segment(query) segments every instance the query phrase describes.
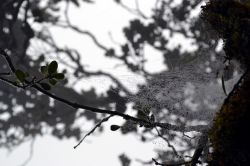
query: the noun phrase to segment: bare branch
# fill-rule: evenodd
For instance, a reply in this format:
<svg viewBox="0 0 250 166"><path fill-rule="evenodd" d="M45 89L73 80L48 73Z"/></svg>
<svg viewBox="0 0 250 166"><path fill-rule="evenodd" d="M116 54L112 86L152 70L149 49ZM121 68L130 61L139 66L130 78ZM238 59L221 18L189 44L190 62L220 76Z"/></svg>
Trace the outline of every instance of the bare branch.
<svg viewBox="0 0 250 166"><path fill-rule="evenodd" d="M201 156L204 148L207 144L208 140L208 132L203 132L198 141L198 144L193 155L191 161L191 165L189 166L196 166L197 163L200 163L199 159Z"/></svg>
<svg viewBox="0 0 250 166"><path fill-rule="evenodd" d="M0 54L4 57L7 62L7 65L8 63L10 70L11 68L11 72L15 73L15 68L9 56L6 51L2 50L0 50Z"/></svg>
<svg viewBox="0 0 250 166"><path fill-rule="evenodd" d="M139 1L137 0L135 0L136 8L136 10L141 17L145 19L149 19L148 18L140 9Z"/></svg>
<svg viewBox="0 0 250 166"><path fill-rule="evenodd" d="M9 76L10 74L10 72L2 72L4 73L0 73L0 76Z"/></svg>
<svg viewBox="0 0 250 166"><path fill-rule="evenodd" d="M153 161L155 165L166 166L179 166L189 164L192 162L190 161L185 161L173 163L159 163L156 159L152 158L152 162Z"/></svg>
<svg viewBox="0 0 250 166"><path fill-rule="evenodd" d="M105 51L108 51L109 49L98 41L96 37L90 32L85 30L82 30L78 27L72 24L70 21L68 13L69 9L69 3L67 0L66 6L64 12L65 17L66 21L66 23L67 25L54 24L57 26L59 26L63 28L70 28L77 32L81 34L86 35L91 38L96 45L100 48Z"/></svg>
<svg viewBox="0 0 250 166"><path fill-rule="evenodd" d="M28 21L28 12L30 8L30 0L27 0L27 3L25 9L24 20L25 24L28 24L27 19Z"/></svg>
<svg viewBox="0 0 250 166"><path fill-rule="evenodd" d="M55 49L55 53L57 53L61 52L67 54L72 61L76 63L77 66L75 67L69 64L65 61L59 56L56 57L59 59L60 63L61 62L68 67L69 67L82 74L82 76L78 77L78 80L88 76L103 76L107 77L113 81L118 87L120 89L126 93L128 95L132 95L131 93L120 81L110 74L106 72L101 71L91 72L93 71L88 71L85 69L84 69L82 64L81 63L80 54L77 50L73 49L63 48L58 48L52 36L50 36L50 38L51 42L47 41L48 40L40 39ZM52 52L46 52L46 54L50 53ZM74 56L75 54L76 56L75 58ZM73 84L75 84L74 82ZM73 54L74 52L74 55Z"/></svg>
<svg viewBox="0 0 250 166"><path fill-rule="evenodd" d="M34 148L35 138L31 140L30 146L30 150L29 157L25 160L23 164L19 165L22 166L26 166L31 160L33 156L34 152Z"/></svg>
<svg viewBox="0 0 250 166"><path fill-rule="evenodd" d="M103 119L98 123L96 124L94 128L87 133L79 142L78 144L74 146L74 150L75 149L83 142L85 138L93 133L94 133L95 130L102 125L102 123L106 122L107 121L112 117L115 115L111 115Z"/></svg>
<svg viewBox="0 0 250 166"><path fill-rule="evenodd" d="M170 147L171 148L175 155L179 158L183 158L184 157L180 156L175 148L170 142L168 139L163 136L157 128L156 126L155 128L159 137L163 139L163 140L167 142L169 148Z"/></svg>
<svg viewBox="0 0 250 166"><path fill-rule="evenodd" d="M137 0L135 0L136 8L136 9L131 8L123 3L121 2L123 1L119 1L118 4L123 8L129 12L140 17L144 19L148 19L148 17L144 14L143 13L140 9L139 6L139 4Z"/></svg>
<svg viewBox="0 0 250 166"><path fill-rule="evenodd" d="M20 0L17 4L14 14L14 21L16 21L18 17L18 14L22 5L25 0Z"/></svg>

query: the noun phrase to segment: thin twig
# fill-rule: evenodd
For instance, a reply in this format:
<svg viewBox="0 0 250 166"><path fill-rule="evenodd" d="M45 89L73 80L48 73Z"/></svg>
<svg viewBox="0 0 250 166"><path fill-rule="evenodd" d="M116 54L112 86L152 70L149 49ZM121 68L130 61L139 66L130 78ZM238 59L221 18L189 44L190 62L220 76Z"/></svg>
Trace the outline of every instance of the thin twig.
<svg viewBox="0 0 250 166"><path fill-rule="evenodd" d="M141 17L145 19L149 19L148 18L140 9L139 1L137 0L135 0L136 8L136 10Z"/></svg>
<svg viewBox="0 0 250 166"><path fill-rule="evenodd" d="M17 87L23 89L24 89L24 86L19 85L15 82L14 82L2 77L0 77L0 80L9 84L10 85L14 86L12 87Z"/></svg>
<svg viewBox="0 0 250 166"><path fill-rule="evenodd" d="M22 5L25 0L20 0L17 4L16 8L13 15L14 19L13 18L14 22L17 20L20 9Z"/></svg>
<svg viewBox="0 0 250 166"><path fill-rule="evenodd" d="M87 133L79 142L78 144L74 146L74 150L75 149L83 142L85 138L95 132L96 129L102 125L102 123L106 122L107 121L112 117L115 115L111 115L103 119L98 123L96 124L94 128Z"/></svg>
<svg viewBox="0 0 250 166"><path fill-rule="evenodd" d="M135 161L136 161L143 165L152 165L153 161L152 160L148 161L144 161L140 159L135 159Z"/></svg>
<svg viewBox="0 0 250 166"><path fill-rule="evenodd" d="M187 161L172 163L168 163L170 164L164 163L159 163L156 159L152 158L152 162L153 161L155 165L166 166L179 166L189 164L191 163L191 161Z"/></svg>
<svg viewBox="0 0 250 166"><path fill-rule="evenodd" d="M135 1L136 5L136 9L131 8L123 3L123 2L120 1L118 4L119 5L130 13L131 13L140 17L144 19L148 19L148 17L140 11L139 6L137 1Z"/></svg>
<svg viewBox="0 0 250 166"><path fill-rule="evenodd" d="M10 72L2 72L4 73L0 73L0 76L9 76L10 74Z"/></svg>
<svg viewBox="0 0 250 166"><path fill-rule="evenodd" d="M184 157L180 156L175 148L170 142L168 139L163 136L157 128L156 126L155 128L159 137L163 139L163 140L167 142L169 148L170 147L171 148L175 155L179 158L183 158Z"/></svg>
<svg viewBox="0 0 250 166"><path fill-rule="evenodd" d="M19 166L26 166L31 160L33 156L34 152L34 147L35 139L34 137L31 141L30 146L30 152L28 158L23 162L24 163Z"/></svg>
<svg viewBox="0 0 250 166"><path fill-rule="evenodd" d="M195 137L192 137L188 135L184 133L186 132L182 132L184 138L185 137L186 137L191 140L197 137L193 136Z"/></svg>
<svg viewBox="0 0 250 166"><path fill-rule="evenodd" d="M25 9L24 20L25 24L28 24L28 20L27 22L28 18L28 12L30 8L30 2L31 1L27 0L27 3Z"/></svg>
<svg viewBox="0 0 250 166"><path fill-rule="evenodd" d="M5 60L6 60L9 67L14 74L15 72L15 68L9 56L6 52L7 51L1 50L0 49L0 53L3 57L4 55Z"/></svg>
<svg viewBox="0 0 250 166"><path fill-rule="evenodd" d="M71 23L69 17L68 13L69 11L69 3L67 0L66 5L64 12L65 17L67 25L65 26L66 25L62 25L56 24L56 25L61 27L64 28L70 28L81 34L89 36L98 47L105 51L108 51L109 49L98 41L96 37L90 32L85 30L82 30L76 26Z"/></svg>

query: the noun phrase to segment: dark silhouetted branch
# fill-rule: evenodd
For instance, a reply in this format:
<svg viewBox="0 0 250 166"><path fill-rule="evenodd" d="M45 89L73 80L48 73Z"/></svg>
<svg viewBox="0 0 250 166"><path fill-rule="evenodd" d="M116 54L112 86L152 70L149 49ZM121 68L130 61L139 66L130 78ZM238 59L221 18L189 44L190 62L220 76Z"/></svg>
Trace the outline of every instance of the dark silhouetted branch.
<svg viewBox="0 0 250 166"><path fill-rule="evenodd" d="M35 138L31 140L30 147L30 152L28 157L24 162L24 163L19 166L26 166L31 160L33 156L34 152L34 148Z"/></svg>
<svg viewBox="0 0 250 166"><path fill-rule="evenodd" d="M148 19L148 17L141 11L139 7L139 3L138 0L135 0L136 8L137 9L134 9L126 5L121 1L120 1L116 4L120 4L119 5L130 13L131 13L144 19Z"/></svg>
<svg viewBox="0 0 250 166"><path fill-rule="evenodd" d="M0 73L0 76L6 76L10 75L10 72L2 72L4 73Z"/></svg>
<svg viewBox="0 0 250 166"><path fill-rule="evenodd" d="M108 51L109 49L99 42L95 36L90 32L85 30L82 30L76 26L71 23L69 17L68 13L69 9L69 2L67 2L66 5L64 13L66 21L66 25L64 25L56 24L56 25L61 27L64 28L69 28L81 34L86 35L91 38L96 45L100 48L105 51Z"/></svg>
<svg viewBox="0 0 250 166"><path fill-rule="evenodd" d="M102 125L102 123L107 122L110 118L114 116L115 115L111 115L101 120L100 122L96 124L94 128L87 133L79 142L75 147L74 145L74 149L75 149L83 142L86 137L91 135L91 134L95 132L96 129Z"/></svg>
<svg viewBox="0 0 250 166"><path fill-rule="evenodd" d="M207 132L203 132L198 141L198 144L192 157L191 161L190 166L196 166L197 164L198 163L202 163L199 160L199 159L201 156L205 146L207 145L208 139L208 134Z"/></svg>
<svg viewBox="0 0 250 166"><path fill-rule="evenodd" d="M24 87L20 85L16 84L16 82L14 82L2 77L0 77L0 80L7 83L7 84L11 85L15 87L24 89Z"/></svg>
<svg viewBox="0 0 250 166"><path fill-rule="evenodd" d="M156 126L155 128L159 137L163 139L163 140L167 142L168 147L171 148L174 153L178 158L182 158L182 156L180 156L175 148L170 142L168 139L163 136L157 128Z"/></svg>
<svg viewBox="0 0 250 166"><path fill-rule="evenodd" d="M155 165L166 166L179 166L189 164L192 162L190 161L177 162L173 163L159 163L156 159L152 158L152 162L153 161Z"/></svg>
<svg viewBox="0 0 250 166"><path fill-rule="evenodd" d="M191 131L195 131L199 132L203 131L208 128L207 127L206 125L202 125L186 127L178 126L167 123L153 122L147 120L134 117L127 114L122 113L117 111L112 111L104 109L101 109L85 105L73 102L58 96L49 92L50 91L45 90L39 86L35 84L31 86L31 87L52 98L56 100L64 103L76 109L84 109L95 113L99 113L112 115L119 116L125 119L126 120L130 120L142 125L145 126L152 128L153 127L160 127L168 130L179 131L187 131L185 132ZM14 73L15 71L15 69L9 57L5 52L4 54L0 54L3 55L6 59L7 61L9 66ZM22 86L21 86L14 84L10 82L12 84L10 85L13 85L19 88L26 89ZM26 85L27 84L31 84L32 82L25 80ZM4 81L8 83L9 83L9 81Z"/></svg>

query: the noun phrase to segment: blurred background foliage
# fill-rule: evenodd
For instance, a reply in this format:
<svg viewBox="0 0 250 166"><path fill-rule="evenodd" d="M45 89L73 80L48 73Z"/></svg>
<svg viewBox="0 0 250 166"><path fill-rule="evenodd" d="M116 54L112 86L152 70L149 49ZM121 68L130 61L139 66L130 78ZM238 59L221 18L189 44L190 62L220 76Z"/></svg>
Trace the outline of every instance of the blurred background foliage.
<svg viewBox="0 0 250 166"><path fill-rule="evenodd" d="M180 126L186 126L202 124L208 125L216 111L225 97L218 82L222 74L225 80L230 81L236 71L240 72L238 65L233 62L224 62L224 53L221 49L221 41L206 23L199 18L200 6L205 3L201 0L195 1L183 0L177 4L175 0L156 0L149 16L141 11L138 1L135 8L128 7L122 0L113 0L116 4L122 6L121 10L127 10L135 15L135 19L129 21L122 31L126 41L112 46L107 46L98 41L98 37L90 31L83 30L79 27L72 25L68 15L68 6L73 5L80 9L85 5L95 5L95 0L52 0L48 1L32 0L2 0L0 4L0 48L7 50L16 66L21 69L39 77L40 66L46 62L50 62L52 57L58 61L59 65L63 64L62 70L66 75L67 79L56 85L51 91L56 94L69 100L97 107L116 110L122 112L126 112L128 105L131 104L138 117L153 115L156 121L170 122ZM73 109L62 103L53 100L32 89L23 91L1 82L0 91L0 146L11 149L27 140L32 139L38 135L50 134L60 139L74 137L79 140L83 134L83 129L76 121L82 118L97 123L104 115L99 116L91 112ZM139 90L133 91L112 73L103 71L89 71L82 62L83 54L74 48L60 46L55 42L53 34L49 32L51 27L61 27L71 29L84 37L90 37L97 48L103 51L103 55L107 58L116 60L130 72L145 79L145 83L137 86ZM77 91L70 79L78 81L94 77L104 77L109 79L112 83L105 93L98 94L95 89ZM187 148L177 151L180 156L189 155L196 145L195 138L191 139L182 132L176 132L159 130L169 141ZM148 63L144 53L147 47L159 52L163 56L165 69L156 73L147 70L144 66ZM143 141L151 141L160 137L147 127L142 130L127 120L120 131L122 134L133 133ZM162 150L157 152L159 160L179 159L175 152ZM183 40L191 48L185 49L185 45L178 45L174 46L169 44L172 40ZM0 56L0 70L8 73L8 67L4 59ZM129 165L130 159L123 153L119 158L123 161L123 165ZM43 43L44 48L37 51L28 51L37 48L33 41ZM39 28L34 27L39 24Z"/></svg>

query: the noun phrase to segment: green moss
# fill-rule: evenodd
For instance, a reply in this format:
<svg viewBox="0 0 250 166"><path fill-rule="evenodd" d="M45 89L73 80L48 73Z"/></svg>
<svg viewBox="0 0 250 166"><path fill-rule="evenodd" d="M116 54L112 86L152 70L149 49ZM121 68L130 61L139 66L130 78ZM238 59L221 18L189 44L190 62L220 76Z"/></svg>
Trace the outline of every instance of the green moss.
<svg viewBox="0 0 250 166"><path fill-rule="evenodd" d="M233 165L241 165L239 166L249 165L250 161L250 155L249 151L250 145L250 137L248 133L250 125L250 73L249 71L239 87L235 89L234 93L225 101L221 109L215 118L213 126L210 131L209 136L214 149L213 156L213 161L209 164L217 166L224 165L230 166Z"/></svg>
<svg viewBox="0 0 250 166"><path fill-rule="evenodd" d="M249 151L250 147L250 137L248 133L250 125L250 71L245 76L244 80L241 83L227 99L219 112L215 117L213 126L210 131L209 137L211 141L214 150L212 160L210 165L218 166L223 165L228 166L241 165L239 166L249 165L250 161L250 155ZM234 0L210 0L203 8L202 17L217 31L219 36L224 40L224 50L228 59L236 59L241 63L243 67L250 68L250 2L242 2Z"/></svg>
<svg viewBox="0 0 250 166"><path fill-rule="evenodd" d="M250 3L248 2L243 3L235 0L212 0L203 7L203 11L202 15L203 19L207 21L218 33L219 37L221 37L225 41L224 48L225 51L229 60L234 59L238 60L244 66L250 66L250 56L249 58L250 51L249 51L250 41L244 37L250 35Z"/></svg>

